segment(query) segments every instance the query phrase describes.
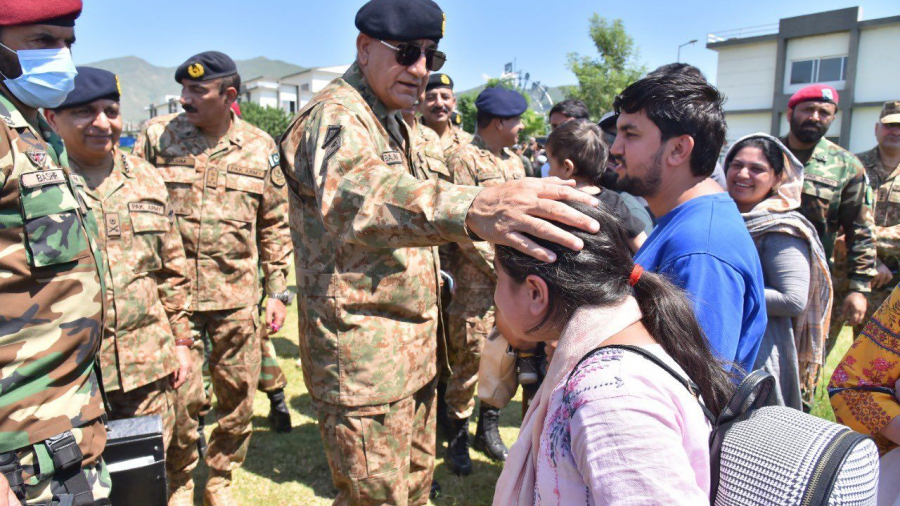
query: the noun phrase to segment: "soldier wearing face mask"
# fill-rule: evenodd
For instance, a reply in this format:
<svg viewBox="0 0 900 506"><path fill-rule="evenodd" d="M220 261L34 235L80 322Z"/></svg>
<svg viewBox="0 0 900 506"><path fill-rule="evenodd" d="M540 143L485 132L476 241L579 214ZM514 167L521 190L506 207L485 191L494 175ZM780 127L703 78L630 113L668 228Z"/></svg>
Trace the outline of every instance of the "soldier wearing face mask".
<svg viewBox="0 0 900 506"><path fill-rule="evenodd" d="M81 0L14 0L4 2L0 14L0 214L0 320L5 324L0 340L0 453L0 503L107 505L111 485L101 457L107 439L102 417L104 413L94 361L100 346L105 310L104 265L99 247L97 222L83 195L84 180L70 170L62 142L38 113L38 109L59 107L73 88L76 72L69 49L74 41L74 24L82 9Z"/></svg>

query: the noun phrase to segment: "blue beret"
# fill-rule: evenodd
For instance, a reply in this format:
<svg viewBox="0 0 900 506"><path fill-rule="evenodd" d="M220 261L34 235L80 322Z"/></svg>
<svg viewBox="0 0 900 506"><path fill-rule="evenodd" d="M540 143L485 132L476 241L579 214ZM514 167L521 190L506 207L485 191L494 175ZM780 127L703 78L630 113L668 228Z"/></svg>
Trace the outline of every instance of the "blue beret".
<svg viewBox="0 0 900 506"><path fill-rule="evenodd" d="M428 39L437 43L444 35L446 17L440 7L432 0L369 0L357 13L355 20L355 25L362 33L381 40L410 41L421 39Z"/></svg>
<svg viewBox="0 0 900 506"><path fill-rule="evenodd" d="M86 104L101 99L109 99L119 102L121 93L117 76L110 71L90 67L76 66L77 74L74 81L74 88L67 96L65 100L57 109L66 109Z"/></svg>
<svg viewBox="0 0 900 506"><path fill-rule="evenodd" d="M528 109L528 104L524 96L513 90L500 86L495 86L484 90L479 94L475 102L477 110L498 117L514 117L522 114Z"/></svg>
<svg viewBox="0 0 900 506"><path fill-rule="evenodd" d="M430 75L426 85L426 92L434 89L443 88L448 88L452 91L454 85L453 81L448 75L440 73L434 73L433 71Z"/></svg>
<svg viewBox="0 0 900 506"><path fill-rule="evenodd" d="M237 74L237 68L235 62L226 54L216 51L207 51L190 57L178 67L175 73L175 80L180 84L184 79L188 79L196 81L205 81Z"/></svg>

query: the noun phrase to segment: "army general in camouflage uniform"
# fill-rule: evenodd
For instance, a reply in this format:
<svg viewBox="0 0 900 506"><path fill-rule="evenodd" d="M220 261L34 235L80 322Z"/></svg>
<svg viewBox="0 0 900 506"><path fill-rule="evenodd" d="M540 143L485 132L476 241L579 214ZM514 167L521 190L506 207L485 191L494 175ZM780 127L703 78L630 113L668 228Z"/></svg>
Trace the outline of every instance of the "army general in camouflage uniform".
<svg viewBox="0 0 900 506"><path fill-rule="evenodd" d="M800 211L814 226L829 258L836 252L832 272L836 294L841 292L840 279L846 279L844 290L845 297L841 305L836 295L832 318L831 333L825 347L826 356L831 350L843 324L858 325L864 321L867 302L863 294L870 291L870 283L876 271L875 264L876 260L871 196L864 168L855 156L824 137L836 114L839 97L835 89L826 85L811 85L800 90L791 97L787 114L791 132L781 140L804 165L804 182ZM844 233L846 248L846 261L835 246L835 240L839 231Z"/></svg>
<svg viewBox="0 0 900 506"><path fill-rule="evenodd" d="M95 217L83 194L84 180L70 171L62 142L38 113L38 109L59 106L74 83L75 70L68 49L74 40L74 21L81 11L81 0L42 1L28 0L5 2L0 12L0 73L6 80L0 90L0 188L0 319L0 368L0 471L19 500L34 505L62 502L96 505L109 504L110 479L100 457L106 442L106 430L102 418L104 410L94 365L101 340L105 307L104 271ZM43 67L55 71L57 91L42 89Z"/></svg>
<svg viewBox="0 0 900 506"><path fill-rule="evenodd" d="M117 77L109 71L79 66L74 89L60 107L45 111L47 120L66 145L72 170L85 179L87 200L95 215L100 217L100 238L106 266L107 309L100 358L105 389L111 406L110 419L118 419L150 415L159 415L163 422L165 446L169 446L174 426L174 388L180 388L191 368L188 283L185 273L187 266L182 242L169 206L166 188L156 169L144 160L120 151L116 146L124 124L119 110L120 92Z"/></svg>
<svg viewBox="0 0 900 506"><path fill-rule="evenodd" d="M458 244L458 252L449 268L457 283L456 292L448 309L448 350L451 374L447 387L446 398L451 434L447 455L447 461L455 473L465 475L471 473L472 467L468 447L468 420L474 409L474 398L481 354L485 340L494 326L494 306L493 295L497 279L494 270L494 250L491 244L466 242ZM519 133L523 128L520 118L527 108L527 100L517 92L501 87L492 87L481 92L475 102L477 110L477 131L472 142L456 151L447 162L455 184L488 187L526 177L522 160L509 149L517 142ZM495 420L499 415L497 408L482 403L479 418L479 436L484 436L484 424L488 419ZM492 459L505 460L505 448L493 452L489 445L478 444Z"/></svg>
<svg viewBox="0 0 900 506"><path fill-rule="evenodd" d="M208 338L210 345L208 362L217 404L218 423L211 436L205 459L211 470L204 501L214 506L235 504L231 491L231 474L245 459L251 432L252 404L260 372L257 307L261 297L258 270L261 264L268 299L266 323L282 326L286 309L281 299L286 291L287 258L290 252L285 181L278 164L275 142L265 133L235 116L230 109L241 83L233 60L220 52L209 52L192 56L176 70L176 80L183 85L181 102L186 112L150 119L136 144L135 153L155 165L166 184L188 259L188 277L192 294L191 334ZM176 409L185 410L188 416L177 413L176 435L170 450L173 468L179 469L170 504L190 504L193 488L189 472L198 464L196 417L203 403L200 369L203 346L194 346L194 370L187 385L178 391Z"/></svg>
<svg viewBox="0 0 900 506"><path fill-rule="evenodd" d="M338 494L334 504L418 505L427 503L434 462L434 379L436 367L439 262L435 246L449 242L464 242L473 236L517 247L547 261L555 258L522 234L539 235L575 248L582 244L536 216L542 215L596 231L597 224L552 199L594 200L557 181L520 181L492 188L461 187L427 177L412 164L411 134L398 111L413 108L431 70L438 70L446 57L434 49L443 35L444 14L431 0L371 0L357 12L357 60L347 72L316 95L298 114L282 141L282 162L290 191L290 219L298 286L300 348L304 378L318 415L319 427Z"/></svg>
<svg viewBox="0 0 900 506"><path fill-rule="evenodd" d="M871 292L867 294L868 303L866 321L887 298L900 279L895 276L900 268L900 185L898 179L900 175L900 101L885 102L875 127L875 135L877 144L873 149L856 154L865 169L875 196L875 232L878 261L878 273L873 280ZM854 328L855 336L862 330L861 325Z"/></svg>

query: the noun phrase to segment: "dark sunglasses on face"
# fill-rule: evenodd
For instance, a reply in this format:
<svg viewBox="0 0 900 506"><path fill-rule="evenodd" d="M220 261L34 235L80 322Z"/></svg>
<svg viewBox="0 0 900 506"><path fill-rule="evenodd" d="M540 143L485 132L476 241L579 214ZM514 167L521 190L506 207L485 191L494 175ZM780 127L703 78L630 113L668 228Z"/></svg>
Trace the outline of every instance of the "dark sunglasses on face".
<svg viewBox="0 0 900 506"><path fill-rule="evenodd" d="M384 41L380 40L382 44L396 52L396 60L398 64L409 67L415 64L424 53L425 56L427 69L432 72L440 70L446 61L446 54L433 48L425 48L416 44L406 43L400 43L395 46Z"/></svg>

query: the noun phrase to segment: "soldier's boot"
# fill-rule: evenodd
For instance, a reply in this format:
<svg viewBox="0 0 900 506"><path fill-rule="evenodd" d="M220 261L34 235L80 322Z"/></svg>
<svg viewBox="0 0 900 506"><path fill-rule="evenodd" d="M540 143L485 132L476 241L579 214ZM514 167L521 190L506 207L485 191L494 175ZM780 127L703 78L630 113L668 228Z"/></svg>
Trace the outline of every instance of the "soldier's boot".
<svg viewBox="0 0 900 506"><path fill-rule="evenodd" d="M448 413L448 406L446 402L446 396L447 384L445 383L439 382L437 386L437 411L436 416L438 431L438 435L444 439L449 441L452 438L450 420Z"/></svg>
<svg viewBox="0 0 900 506"><path fill-rule="evenodd" d="M189 472L186 477L182 476L180 477L172 476L169 486L169 496L167 506L194 506L194 484Z"/></svg>
<svg viewBox="0 0 900 506"><path fill-rule="evenodd" d="M207 442L204 429L205 429L205 414L200 414L198 417L198 437L197 444L199 455L201 459L205 457L207 448Z"/></svg>
<svg viewBox="0 0 900 506"><path fill-rule="evenodd" d="M449 465L453 473L459 476L466 476L472 473L472 464L469 452L468 418L463 419L450 419L452 433L451 437L448 441L448 445L445 456L446 461Z"/></svg>
<svg viewBox="0 0 900 506"><path fill-rule="evenodd" d="M272 428L275 432L284 433L291 432L292 426L290 413L285 402L285 394L283 388L279 390L267 393L270 403L270 412L267 418L270 423Z"/></svg>
<svg viewBox="0 0 900 506"><path fill-rule="evenodd" d="M499 433L499 423L500 409L487 405L483 402L481 402L475 438L473 446L493 460L502 462L505 461L508 455L508 450Z"/></svg>
<svg viewBox="0 0 900 506"><path fill-rule="evenodd" d="M239 506L239 504L233 495L231 472L223 472L210 469L210 476L205 489L203 506Z"/></svg>

